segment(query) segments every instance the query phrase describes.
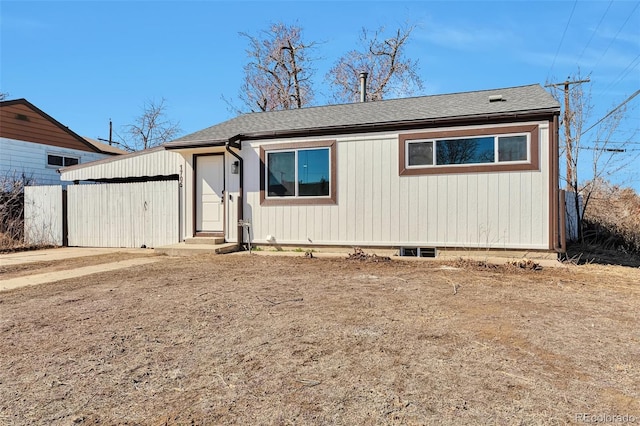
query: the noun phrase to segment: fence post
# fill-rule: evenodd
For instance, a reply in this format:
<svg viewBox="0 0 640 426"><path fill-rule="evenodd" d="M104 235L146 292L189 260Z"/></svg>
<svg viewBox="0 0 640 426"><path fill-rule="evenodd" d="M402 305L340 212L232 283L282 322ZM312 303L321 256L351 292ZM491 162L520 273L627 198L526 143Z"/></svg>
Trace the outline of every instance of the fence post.
<svg viewBox="0 0 640 426"><path fill-rule="evenodd" d="M565 190L559 190L559 194L560 198L559 203L560 210L559 214L560 218L560 252L565 254L567 250L566 243L566 195Z"/></svg>
<svg viewBox="0 0 640 426"><path fill-rule="evenodd" d="M62 193L62 246L67 247L68 245L68 226L67 203L67 190L63 188Z"/></svg>

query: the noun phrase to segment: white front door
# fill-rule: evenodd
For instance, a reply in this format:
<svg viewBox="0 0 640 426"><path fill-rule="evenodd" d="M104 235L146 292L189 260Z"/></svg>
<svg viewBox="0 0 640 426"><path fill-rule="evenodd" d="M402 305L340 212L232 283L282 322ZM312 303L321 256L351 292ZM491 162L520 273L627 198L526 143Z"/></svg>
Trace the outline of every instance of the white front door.
<svg viewBox="0 0 640 426"><path fill-rule="evenodd" d="M196 232L224 232L224 155L195 156L196 166Z"/></svg>

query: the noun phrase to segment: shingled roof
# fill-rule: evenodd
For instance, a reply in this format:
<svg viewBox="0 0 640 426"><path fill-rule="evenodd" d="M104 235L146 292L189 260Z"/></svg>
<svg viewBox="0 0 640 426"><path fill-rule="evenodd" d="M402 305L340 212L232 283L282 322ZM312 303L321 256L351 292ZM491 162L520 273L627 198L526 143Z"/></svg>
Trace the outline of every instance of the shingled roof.
<svg viewBox="0 0 640 426"><path fill-rule="evenodd" d="M169 149L220 144L234 140L293 135L312 134L316 135L325 133L356 130L369 131L381 126L415 126L416 124L487 117L529 115L535 113L557 113L560 109L559 103L545 90L538 84L524 86L469 92L387 100L372 102L346 104L277 111L244 114L227 121L182 137L165 145Z"/></svg>

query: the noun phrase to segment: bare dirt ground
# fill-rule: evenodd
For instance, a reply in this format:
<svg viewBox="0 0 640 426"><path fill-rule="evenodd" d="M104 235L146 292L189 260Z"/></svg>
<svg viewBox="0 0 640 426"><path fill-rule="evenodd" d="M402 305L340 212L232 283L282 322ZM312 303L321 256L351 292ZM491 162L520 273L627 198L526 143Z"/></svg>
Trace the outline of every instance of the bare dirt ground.
<svg viewBox="0 0 640 426"><path fill-rule="evenodd" d="M86 256L66 259L63 261L46 261L8 265L0 265L0 279L9 279L43 273L62 271L77 268L127 260L133 258L154 256L153 251L135 253L129 252L117 252L92 256Z"/></svg>
<svg viewBox="0 0 640 426"><path fill-rule="evenodd" d="M355 260L251 255L247 254L164 259L154 264L0 293L0 424L140 424L144 425L211 424L393 425L406 424L552 424L581 423L580 414L640 420L640 268L589 265L539 270L489 266L475 262L397 261L375 263ZM60 265L31 265L40 272ZM27 271L4 270L0 278Z"/></svg>

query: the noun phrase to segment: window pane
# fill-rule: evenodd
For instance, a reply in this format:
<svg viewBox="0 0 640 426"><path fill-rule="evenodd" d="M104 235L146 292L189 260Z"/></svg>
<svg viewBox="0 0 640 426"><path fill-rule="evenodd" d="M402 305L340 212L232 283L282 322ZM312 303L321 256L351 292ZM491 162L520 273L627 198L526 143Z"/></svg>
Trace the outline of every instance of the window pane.
<svg viewBox="0 0 640 426"><path fill-rule="evenodd" d="M498 151L499 161L527 161L527 137L524 135L517 136L499 137L498 142Z"/></svg>
<svg viewBox="0 0 640 426"><path fill-rule="evenodd" d="M267 167L268 179L268 196L278 196L282 197L295 195L295 152L280 152L268 153L268 163Z"/></svg>
<svg viewBox="0 0 640 426"><path fill-rule="evenodd" d="M298 183L299 181L298 192L299 196L330 196L329 183L329 149L323 148L321 149L298 150Z"/></svg>
<svg viewBox="0 0 640 426"><path fill-rule="evenodd" d="M436 156L438 165L463 164L494 163L494 137L479 137L477 138L441 140L436 141Z"/></svg>
<svg viewBox="0 0 640 426"><path fill-rule="evenodd" d="M64 160L64 166L69 166L76 165L78 164L78 160L77 158L65 157Z"/></svg>
<svg viewBox="0 0 640 426"><path fill-rule="evenodd" d="M47 161L48 165L57 166L63 166L63 157L56 155L48 155L47 157Z"/></svg>
<svg viewBox="0 0 640 426"><path fill-rule="evenodd" d="M412 142L408 144L408 166L425 165L433 165L433 142Z"/></svg>

